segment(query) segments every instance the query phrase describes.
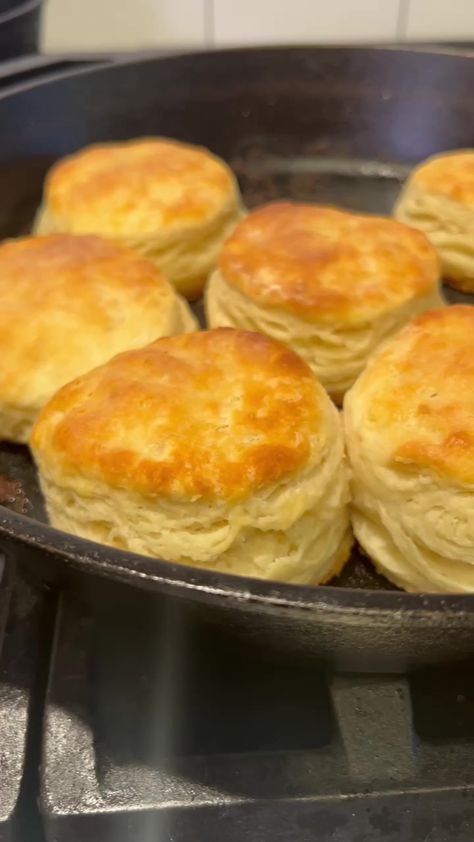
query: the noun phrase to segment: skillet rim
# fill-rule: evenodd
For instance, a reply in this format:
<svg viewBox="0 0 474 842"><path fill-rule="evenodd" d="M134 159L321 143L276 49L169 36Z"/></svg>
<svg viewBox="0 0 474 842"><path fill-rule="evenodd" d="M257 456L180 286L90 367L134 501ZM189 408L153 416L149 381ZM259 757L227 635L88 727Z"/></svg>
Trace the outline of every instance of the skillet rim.
<svg viewBox="0 0 474 842"><path fill-rule="evenodd" d="M428 58L441 56L472 61L474 57L474 41L473 48L469 49L462 46L421 44L416 46L399 44L371 45L363 44L347 45L300 45L291 43L278 45L270 44L243 46L234 46L211 50L205 48L185 50L177 48L139 51L122 54L104 53L102 57L92 52L88 58L83 52L69 57L74 66L48 71L47 66L41 75L32 79L18 82L0 91L0 101L11 98L18 94L43 87L74 77L99 74L129 65L137 66L148 63L171 62L184 58L192 60L212 56L218 59L225 55L265 53L282 53L298 55L319 53L323 54L362 53L373 54L398 54L422 55ZM61 54L50 55L53 65L55 58L58 62L69 59ZM84 67L73 64L76 60L85 62ZM26 0L33 4L41 0Z"/></svg>
<svg viewBox="0 0 474 842"><path fill-rule="evenodd" d="M37 552L43 552L80 570L155 590L191 595L205 601L226 600L269 607L312 611L316 609L324 614L372 614L377 615L386 614L393 618L395 612L417 617L422 621L428 617L458 615L464 619L469 616L474 627L474 594L437 594L341 587L327 585L311 586L289 584L218 572L171 562L121 550L69 534L29 517L0 506L0 551L2 537Z"/></svg>

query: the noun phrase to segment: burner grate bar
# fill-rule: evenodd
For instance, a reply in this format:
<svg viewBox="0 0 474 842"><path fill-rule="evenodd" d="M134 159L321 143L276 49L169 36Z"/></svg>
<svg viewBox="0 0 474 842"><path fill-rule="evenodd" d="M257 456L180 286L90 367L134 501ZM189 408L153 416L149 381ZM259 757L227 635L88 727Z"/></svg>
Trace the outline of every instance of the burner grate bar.
<svg viewBox="0 0 474 842"><path fill-rule="evenodd" d="M379 784L384 783L392 786L401 782L408 782L414 778L417 766L416 743L413 726L410 688L407 679L399 676L335 675L331 681L331 692L340 734L352 780L360 785Z"/></svg>

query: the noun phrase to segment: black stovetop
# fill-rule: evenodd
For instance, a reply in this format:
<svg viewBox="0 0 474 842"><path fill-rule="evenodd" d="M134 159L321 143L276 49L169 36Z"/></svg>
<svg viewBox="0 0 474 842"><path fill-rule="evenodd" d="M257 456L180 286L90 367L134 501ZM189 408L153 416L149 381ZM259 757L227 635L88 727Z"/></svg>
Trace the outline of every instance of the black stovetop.
<svg viewBox="0 0 474 842"><path fill-rule="evenodd" d="M160 611L155 598L121 585L86 581L71 594L57 595L32 582L27 571L15 571L9 563L0 589L0 840L64 842L165 842L248 842L416 842L471 842L474 835L474 676L469 668L426 670L406 676L332 675L320 664L271 659L265 651L252 651L230 633L216 637L213 627L183 625L178 615Z"/></svg>

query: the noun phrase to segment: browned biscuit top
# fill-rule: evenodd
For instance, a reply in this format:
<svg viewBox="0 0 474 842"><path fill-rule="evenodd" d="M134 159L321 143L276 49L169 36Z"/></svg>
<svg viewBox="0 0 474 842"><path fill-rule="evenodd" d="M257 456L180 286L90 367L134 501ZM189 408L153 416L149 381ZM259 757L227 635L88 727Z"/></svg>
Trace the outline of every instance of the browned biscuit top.
<svg viewBox="0 0 474 842"><path fill-rule="evenodd" d="M224 163L205 149L170 140L158 138L144 138L125 142L90 146L56 163L47 176L45 187L46 205L55 218L72 233L96 233L111 237L130 236L145 236L160 231L207 223L236 201L236 185L232 173Z"/></svg>
<svg viewBox="0 0 474 842"><path fill-rule="evenodd" d="M322 430L327 421L328 397L304 362L290 350L263 335L224 328L162 339L142 349L123 354L61 389L42 412L33 433L32 444L40 461L54 465L62 475L85 475L137 493L189 500L203 498L236 500L289 477L309 463L317 463L325 446Z"/></svg>
<svg viewBox="0 0 474 842"><path fill-rule="evenodd" d="M281 308L315 321L337 319L350 323L373 317L428 293L436 287L440 272L436 252L424 234L392 219L345 212L330 208L287 202L279 202L264 206L251 213L239 224L224 245L220 259L220 270L226 281L251 298L267 305Z"/></svg>
<svg viewBox="0 0 474 842"><path fill-rule="evenodd" d="M474 150L465 150L436 156L423 163L414 170L410 178L410 183L419 187L428 193L449 199L466 206L474 206Z"/></svg>
<svg viewBox="0 0 474 842"><path fill-rule="evenodd" d="M474 306L457 305L423 314L408 325L372 360L349 395L353 405L361 410L362 416L357 415L361 430L367 422L372 432L383 441L392 462L409 471L426 467L451 480L470 485L474 484Z"/></svg>

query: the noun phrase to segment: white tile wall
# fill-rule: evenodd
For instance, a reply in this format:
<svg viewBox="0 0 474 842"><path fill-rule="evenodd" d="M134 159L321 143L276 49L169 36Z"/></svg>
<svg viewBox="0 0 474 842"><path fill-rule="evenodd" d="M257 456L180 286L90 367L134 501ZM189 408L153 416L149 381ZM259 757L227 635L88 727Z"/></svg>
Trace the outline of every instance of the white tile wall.
<svg viewBox="0 0 474 842"><path fill-rule="evenodd" d="M395 37L399 7L399 0L254 0L253 0L214 0L214 30L216 42L224 44L246 43L309 42L340 42L374 40L391 40Z"/></svg>
<svg viewBox="0 0 474 842"><path fill-rule="evenodd" d="M406 18L406 37L411 40L441 39L446 40L467 40L474 39L474 0L409 0Z"/></svg>
<svg viewBox="0 0 474 842"><path fill-rule="evenodd" d="M90 51L139 50L165 45L203 45L205 41L205 0L46 0L43 21L43 46L46 51Z"/></svg>
<svg viewBox="0 0 474 842"><path fill-rule="evenodd" d="M43 28L43 49L54 52L71 50L83 51L144 49L168 45L185 45L206 46L245 43L344 42L446 39L474 40L474 0L46 0Z"/></svg>

